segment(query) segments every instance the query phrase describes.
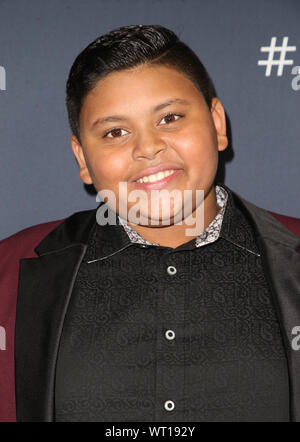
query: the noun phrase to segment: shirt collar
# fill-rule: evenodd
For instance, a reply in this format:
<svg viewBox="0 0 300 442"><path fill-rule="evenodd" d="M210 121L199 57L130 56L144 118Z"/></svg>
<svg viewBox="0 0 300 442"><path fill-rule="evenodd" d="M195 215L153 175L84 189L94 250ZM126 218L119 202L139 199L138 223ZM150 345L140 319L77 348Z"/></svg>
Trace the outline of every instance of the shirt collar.
<svg viewBox="0 0 300 442"><path fill-rule="evenodd" d="M217 203L220 208L219 212L203 233L196 238L171 250L179 250L196 248L213 243L220 237L245 250L251 253L259 256L257 245L249 223L242 212L236 206L230 189L222 183L215 186ZM130 246L136 245L140 247L154 246L159 247L163 247L158 244L152 243L146 240L133 229L121 218L105 205L108 211L116 216L116 225L108 224L101 226L96 222L91 233L86 254L84 261L90 263L107 258L125 249Z"/></svg>
<svg viewBox="0 0 300 442"><path fill-rule="evenodd" d="M223 219L225 211L228 198L228 193L224 188L219 185L215 185L216 198L217 204L220 210L214 219L209 225L204 232L195 239L193 239L195 247L200 247L213 242L217 240L220 234ZM143 238L139 233L126 223L124 219L118 216L119 222L123 227L129 238L131 242L136 243L147 245L160 246L156 243L152 243Z"/></svg>

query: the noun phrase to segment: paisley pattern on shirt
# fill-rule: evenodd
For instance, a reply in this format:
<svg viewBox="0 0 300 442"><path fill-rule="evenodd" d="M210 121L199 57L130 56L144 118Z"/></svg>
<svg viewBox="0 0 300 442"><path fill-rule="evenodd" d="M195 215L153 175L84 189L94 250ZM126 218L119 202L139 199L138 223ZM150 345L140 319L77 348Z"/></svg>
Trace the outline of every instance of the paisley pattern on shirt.
<svg viewBox="0 0 300 442"><path fill-rule="evenodd" d="M251 221L236 203L230 191L218 239L201 247L197 247L189 242L174 249L131 242L122 225L104 227L96 224L91 232L86 253L78 272L63 326L56 368L55 403L55 421L193 422L212 421L289 421L289 381L286 357L273 298ZM176 407L170 412L164 408L167 400L173 401ZM174 331L174 339L167 339L167 330Z"/></svg>
<svg viewBox="0 0 300 442"><path fill-rule="evenodd" d="M196 239L195 242L196 247L199 247L217 240L219 236L222 224L224 214L228 197L227 191L219 185L215 186L217 204L220 209L218 213L214 219L209 225L204 232L199 235ZM158 245L160 244L152 243L145 239L136 231L127 224L125 220L118 215L119 223L123 226L131 241L137 243L151 245Z"/></svg>

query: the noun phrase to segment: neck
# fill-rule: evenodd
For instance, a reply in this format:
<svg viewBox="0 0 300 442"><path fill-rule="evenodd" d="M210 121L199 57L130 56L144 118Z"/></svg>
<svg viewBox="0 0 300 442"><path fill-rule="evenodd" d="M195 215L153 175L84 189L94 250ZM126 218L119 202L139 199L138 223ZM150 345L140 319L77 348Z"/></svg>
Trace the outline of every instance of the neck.
<svg viewBox="0 0 300 442"><path fill-rule="evenodd" d="M186 229L194 229L196 226L196 222L194 225L186 224L183 219L182 225L174 224L167 226L160 226L152 227L141 225L133 225L128 221L127 224L141 235L145 239L150 242L158 244L167 247L175 248L185 243L190 241L198 236L200 232L194 236L187 236ZM204 208L204 220L203 231L206 229L216 216L220 209L217 204L216 197L215 186L213 185L203 202ZM191 214L189 218L196 219L196 208L195 211Z"/></svg>

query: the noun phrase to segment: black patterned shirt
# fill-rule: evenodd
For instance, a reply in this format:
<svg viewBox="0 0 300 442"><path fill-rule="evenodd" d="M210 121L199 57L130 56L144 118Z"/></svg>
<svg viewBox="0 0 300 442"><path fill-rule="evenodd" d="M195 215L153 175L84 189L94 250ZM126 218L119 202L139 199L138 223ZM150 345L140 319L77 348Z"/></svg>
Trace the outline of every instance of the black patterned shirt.
<svg viewBox="0 0 300 442"><path fill-rule="evenodd" d="M289 421L289 387L287 363L280 329L269 284L257 244L255 229L227 186L222 184L228 196L218 237L198 248L195 239L174 248L131 241L123 225L100 226L96 222L91 232L86 253L79 269L66 315L61 338L56 369L55 402L55 421L151 422L258 421Z"/></svg>
<svg viewBox="0 0 300 442"><path fill-rule="evenodd" d="M195 240L195 246L199 247L217 240L219 236L228 198L228 194L226 190L222 187L220 185L216 185L215 188L216 199L219 210L216 216L205 230L205 231L198 236ZM158 244L149 242L145 239L135 230L128 225L124 219L118 216L119 222L123 226L131 241L137 243L151 245L160 245Z"/></svg>

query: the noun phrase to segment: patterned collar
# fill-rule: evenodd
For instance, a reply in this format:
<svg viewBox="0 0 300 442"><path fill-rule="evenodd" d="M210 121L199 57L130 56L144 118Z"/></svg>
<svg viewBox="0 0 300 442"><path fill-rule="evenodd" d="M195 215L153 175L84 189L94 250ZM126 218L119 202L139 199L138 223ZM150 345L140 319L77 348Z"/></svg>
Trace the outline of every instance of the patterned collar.
<svg viewBox="0 0 300 442"><path fill-rule="evenodd" d="M201 233L195 240L195 246L198 247L203 246L206 244L211 243L217 240L220 234L223 219L225 211L228 198L228 194L226 190L219 185L215 185L216 194L216 198L217 204L220 208L220 210L214 219L209 225L204 232ZM145 239L135 230L128 225L125 220L118 215L119 222L123 227L129 238L131 242L136 243L159 246L159 244L149 242Z"/></svg>
<svg viewBox="0 0 300 442"><path fill-rule="evenodd" d="M242 205L238 195L233 193L229 187L222 183L216 183L215 187L217 203L220 208L219 212L203 233L197 237L175 248L171 248L172 251L194 250L200 250L200 246L213 244L219 239L224 240L254 255L260 256L257 241L257 229L251 217ZM85 259L89 264L106 259L116 254L121 252L131 246L137 245L143 248L149 247L152 245L165 249L170 249L147 241L134 230L124 223L122 219L113 211L108 206L104 212L108 212L108 219L116 219L116 224L107 223L103 225L98 223L97 212L99 208L96 209L96 221L90 232Z"/></svg>

